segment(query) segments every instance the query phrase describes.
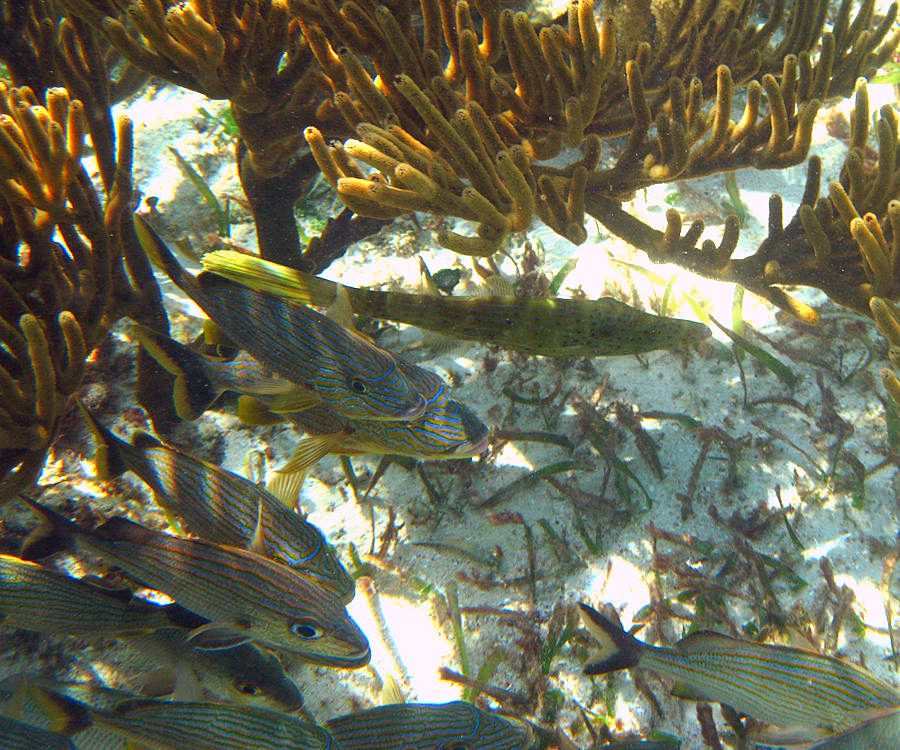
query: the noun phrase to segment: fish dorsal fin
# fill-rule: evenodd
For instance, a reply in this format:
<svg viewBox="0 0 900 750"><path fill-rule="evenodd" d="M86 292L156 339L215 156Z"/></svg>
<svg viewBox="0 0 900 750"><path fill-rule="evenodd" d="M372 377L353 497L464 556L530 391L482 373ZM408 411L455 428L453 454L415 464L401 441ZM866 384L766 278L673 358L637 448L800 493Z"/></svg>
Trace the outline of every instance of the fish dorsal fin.
<svg viewBox="0 0 900 750"><path fill-rule="evenodd" d="M263 502L260 500L258 504L256 525L248 549L253 552L260 555L265 555L265 542Z"/></svg>
<svg viewBox="0 0 900 750"><path fill-rule="evenodd" d="M97 535L109 541L126 541L140 543L156 541L158 532L131 521L121 516L115 516L104 522L94 530Z"/></svg>
<svg viewBox="0 0 900 750"><path fill-rule="evenodd" d="M127 471L128 467L119 447L125 443L98 421L94 415L86 406L81 399L76 399L76 403L91 432L96 445L95 456L95 470L101 479L111 479L120 475Z"/></svg>
<svg viewBox="0 0 900 750"><path fill-rule="evenodd" d="M306 438L299 441L291 456L285 464L274 471L278 473L288 474L305 471L319 461L336 447L341 435L327 435Z"/></svg>
<svg viewBox="0 0 900 750"><path fill-rule="evenodd" d="M482 291L478 296L495 297L515 297L515 290L511 282L503 276L497 275L492 275L484 279Z"/></svg>
<svg viewBox="0 0 900 750"><path fill-rule="evenodd" d="M267 483L266 489L288 508L294 508L299 494L306 476L306 470L292 473L281 473L273 472Z"/></svg>
<svg viewBox="0 0 900 750"><path fill-rule="evenodd" d="M379 692L379 703L382 705L388 705L401 704L406 702L401 685L394 674L388 674L385 678L381 689Z"/></svg>
<svg viewBox="0 0 900 750"><path fill-rule="evenodd" d="M237 415L241 422L247 425L254 426L264 426L281 423L285 419L271 411L258 399L252 396L242 395L238 399Z"/></svg>
<svg viewBox="0 0 900 750"><path fill-rule="evenodd" d="M417 256L420 270L421 280L420 286L424 295L431 296L440 296L439 289L422 256Z"/></svg>
<svg viewBox="0 0 900 750"><path fill-rule="evenodd" d="M311 390L299 388L289 393L280 394L267 400L267 407L270 412L277 414L305 411L321 404L322 400L320 395Z"/></svg>

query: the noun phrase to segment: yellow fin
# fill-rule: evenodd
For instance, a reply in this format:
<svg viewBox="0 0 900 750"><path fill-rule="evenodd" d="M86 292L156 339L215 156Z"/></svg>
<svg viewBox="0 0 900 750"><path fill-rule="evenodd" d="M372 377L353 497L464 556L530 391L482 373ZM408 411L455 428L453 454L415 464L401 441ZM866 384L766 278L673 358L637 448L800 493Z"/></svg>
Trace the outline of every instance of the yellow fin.
<svg viewBox="0 0 900 750"><path fill-rule="evenodd" d="M269 479L266 486L267 491L279 499L283 504L289 508L294 508L299 494L306 476L306 470L292 473L273 473Z"/></svg>
<svg viewBox="0 0 900 750"><path fill-rule="evenodd" d="M336 284L335 292L333 301L327 308L325 314L336 323L349 330L354 330L353 323L353 311L348 292L346 287L340 284Z"/></svg>
<svg viewBox="0 0 900 750"><path fill-rule="evenodd" d="M251 396L243 395L238 398L237 416L244 424L254 426L263 426L275 424L282 422L283 418L272 412L257 399Z"/></svg>
<svg viewBox="0 0 900 750"><path fill-rule="evenodd" d="M257 520L253 535L250 543L248 549L256 554L265 555L265 537L263 519L263 507L261 499L258 504Z"/></svg>
<svg viewBox="0 0 900 750"><path fill-rule="evenodd" d="M402 687L397 679L393 674L389 674L385 678L379 694L379 704L384 705L400 704L406 702Z"/></svg>
<svg viewBox="0 0 900 750"><path fill-rule="evenodd" d="M483 288L479 290L478 296L497 297L515 297L515 290L512 284L506 277L498 275L491 275L484 280L483 284Z"/></svg>
<svg viewBox="0 0 900 750"><path fill-rule="evenodd" d="M289 393L281 394L268 399L266 407L270 412L277 414L297 412L304 411L322 403L321 397L313 391L299 388Z"/></svg>
<svg viewBox="0 0 900 750"><path fill-rule="evenodd" d="M230 250L217 250L203 256L201 260L205 270L215 273L231 280L261 291L289 298L305 304L324 306L330 303L335 296L334 283L257 257Z"/></svg>
<svg viewBox="0 0 900 750"><path fill-rule="evenodd" d="M439 296L439 290L425 262L421 256L417 256L419 264L421 276L421 288L423 294L431 296Z"/></svg>
<svg viewBox="0 0 900 750"><path fill-rule="evenodd" d="M290 474L305 471L338 447L340 435L330 435L306 438L300 441L286 463L277 469L275 473Z"/></svg>

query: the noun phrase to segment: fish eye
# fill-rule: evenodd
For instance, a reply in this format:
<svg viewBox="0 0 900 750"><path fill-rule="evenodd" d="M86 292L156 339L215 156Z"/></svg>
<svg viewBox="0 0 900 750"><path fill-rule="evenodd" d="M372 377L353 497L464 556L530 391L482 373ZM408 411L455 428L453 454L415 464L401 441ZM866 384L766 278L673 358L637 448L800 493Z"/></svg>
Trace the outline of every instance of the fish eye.
<svg viewBox="0 0 900 750"><path fill-rule="evenodd" d="M350 380L349 385L352 391L358 394L363 394L367 392L367 387L364 381L358 378L354 378Z"/></svg>
<svg viewBox="0 0 900 750"><path fill-rule="evenodd" d="M237 691L245 695L254 696L260 695L262 691L256 686L250 683L242 682L234 684Z"/></svg>
<svg viewBox="0 0 900 750"><path fill-rule="evenodd" d="M312 623L301 621L291 625L290 630L292 634L303 640L314 640L322 636L321 632Z"/></svg>

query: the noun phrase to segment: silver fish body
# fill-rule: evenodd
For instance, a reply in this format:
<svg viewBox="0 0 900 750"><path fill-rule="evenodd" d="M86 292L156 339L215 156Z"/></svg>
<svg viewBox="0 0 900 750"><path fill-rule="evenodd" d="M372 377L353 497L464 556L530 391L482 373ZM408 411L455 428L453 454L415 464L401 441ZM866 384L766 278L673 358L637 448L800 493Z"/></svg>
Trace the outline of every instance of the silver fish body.
<svg viewBox="0 0 900 750"><path fill-rule="evenodd" d="M85 529L30 499L25 499L54 534L75 539L80 546L122 569L128 575L145 586L166 593L187 609L212 622L205 633L221 632L291 652L312 663L349 668L364 666L370 658L368 642L333 591L322 587L283 565L246 550L197 539L176 537L144 527L121 518L113 518L94 530ZM38 549L41 537L38 533L26 546L26 550Z"/></svg>
<svg viewBox="0 0 900 750"><path fill-rule="evenodd" d="M152 489L157 503L167 512L181 519L186 530L205 539L229 546L247 548L257 539L261 540L261 552L322 586L333 590L344 603L349 603L355 594L355 585L333 548L325 539L320 530L264 489L242 477L159 441L143 433L137 433L130 445L114 435L85 411L98 445L97 472L106 478L131 470Z"/></svg>
<svg viewBox="0 0 900 750"><path fill-rule="evenodd" d="M585 667L585 674L601 674L637 666L668 676L677 682L675 695L722 703L763 722L781 727L804 727L834 731L848 728L847 720L855 712L900 706L900 693L862 668L842 660L802 649L750 642L711 632L696 632L680 640L674 648L655 647L640 641L586 605L581 604L583 622L601 646L600 660Z"/></svg>
<svg viewBox="0 0 900 750"><path fill-rule="evenodd" d="M860 722L851 728L814 744L807 743L802 745L803 750L894 750L900 746L900 706L888 710L873 712L864 712L864 716L856 715ZM801 748L799 744L780 745L776 742L755 742L757 748L771 750L784 747Z"/></svg>
<svg viewBox="0 0 900 750"><path fill-rule="evenodd" d="M328 720L323 724L342 750L432 750L436 748L448 748L463 747L467 750L523 750L531 746L531 732L525 725L517 725L503 718L484 711L470 703L456 701L444 704L399 703L378 707Z"/></svg>

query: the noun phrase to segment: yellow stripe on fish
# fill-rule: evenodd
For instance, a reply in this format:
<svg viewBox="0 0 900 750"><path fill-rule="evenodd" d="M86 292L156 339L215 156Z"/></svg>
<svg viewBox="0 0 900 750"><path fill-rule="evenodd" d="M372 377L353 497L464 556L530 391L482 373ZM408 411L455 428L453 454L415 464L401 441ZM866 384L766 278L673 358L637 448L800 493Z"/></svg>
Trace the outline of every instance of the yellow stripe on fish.
<svg viewBox="0 0 900 750"><path fill-rule="evenodd" d="M594 300L525 298L488 296L467 298L378 291L343 286L354 313L368 317L394 320L465 340L495 344L509 349L542 356L602 356L631 354L689 345L710 336L710 330L702 323L644 313L612 298ZM202 256L204 269L259 290L320 307L328 307L335 299L340 285L257 257L229 250L219 250Z"/></svg>
<svg viewBox="0 0 900 750"><path fill-rule="evenodd" d="M76 540L77 544L123 570L127 575L147 587L166 593L183 606L212 622L195 631L195 644L215 648L232 646L251 640L291 652L311 663L348 668L365 666L370 657L369 644L334 592L311 581L285 566L244 549L217 544L203 540L176 537L147 528L120 517L110 519L96 529L88 530L29 498L22 498L42 518L42 524L26 541L22 556L30 558L43 551L42 544L53 537Z"/></svg>
<svg viewBox="0 0 900 750"><path fill-rule="evenodd" d="M235 547L250 548L290 567L299 574L335 592L344 603L350 603L355 592L355 584L320 530L297 513L287 508L266 490L240 476L163 443L145 433L136 433L131 445L120 439L98 422L94 416L82 406L82 411L91 429L98 447L96 457L97 473L106 480L130 469L153 490L156 502L168 513L178 517L188 532L214 542Z"/></svg>
<svg viewBox="0 0 900 750"><path fill-rule="evenodd" d="M831 731L849 728L854 712L900 706L900 692L862 668L839 659L792 647L754 643L711 632L695 632L682 639L672 648L655 647L640 641L587 605L580 604L583 622L601 648L598 660L587 664L584 674L597 675L634 667L651 669L676 681L675 695L722 703L763 722L783 727L802 727Z"/></svg>
<svg viewBox="0 0 900 750"><path fill-rule="evenodd" d="M315 392L336 412L348 418L378 420L409 420L420 416L425 408L425 400L403 376L394 357L361 335L343 327L306 305L258 291L213 274L203 273L195 279L180 266L171 252L143 219L135 215L135 227L142 245L148 254L209 316L232 342L284 379Z"/></svg>

